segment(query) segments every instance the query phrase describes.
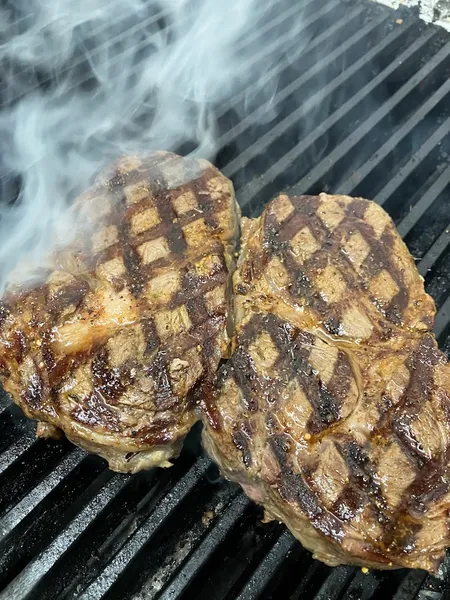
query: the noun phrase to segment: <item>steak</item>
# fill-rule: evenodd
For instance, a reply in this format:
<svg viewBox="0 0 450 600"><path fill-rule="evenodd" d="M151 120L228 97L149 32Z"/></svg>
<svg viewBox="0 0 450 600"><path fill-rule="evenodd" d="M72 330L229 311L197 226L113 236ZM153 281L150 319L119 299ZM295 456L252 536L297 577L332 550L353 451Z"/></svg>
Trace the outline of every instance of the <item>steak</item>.
<svg viewBox="0 0 450 600"><path fill-rule="evenodd" d="M220 369L213 392L202 400L205 415L204 446L227 478L240 484L252 499L265 507L265 520L280 519L318 560L332 566L343 563L385 568L413 567L435 572L450 544L450 368L431 333L436 307L424 290L423 282L407 249L385 211L368 200L322 194L318 196L278 196L255 221L243 220L242 251L234 277L236 336L230 361Z"/></svg>
<svg viewBox="0 0 450 600"><path fill-rule="evenodd" d="M179 453L184 437L199 417L196 408L204 387L210 386L220 360L228 351L228 306L230 275L233 269L235 245L238 234L239 214L231 182L207 161L181 158L171 153L158 153L145 157L126 157L99 176L96 184L74 203L74 223L81 223L82 231L72 244L55 255L42 283L30 288L11 287L3 299L0 315L0 367L3 386L28 416L39 421L38 435L49 437L64 434L76 444L105 458L112 470L130 472L154 466L170 466L170 459Z"/></svg>

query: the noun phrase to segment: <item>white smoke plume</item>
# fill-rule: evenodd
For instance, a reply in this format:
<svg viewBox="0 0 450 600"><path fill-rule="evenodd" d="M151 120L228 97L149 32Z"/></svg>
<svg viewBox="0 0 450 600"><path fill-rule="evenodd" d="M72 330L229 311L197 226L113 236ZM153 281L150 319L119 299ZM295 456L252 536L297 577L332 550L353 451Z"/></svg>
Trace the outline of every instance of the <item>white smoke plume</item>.
<svg viewBox="0 0 450 600"><path fill-rule="evenodd" d="M72 199L86 188L100 167L122 153L159 150L178 150L184 145L205 158L214 158L216 135L212 108L239 100L236 110L249 111L255 99L267 102L267 118L272 118L269 104L278 83L272 69L282 60L284 48L280 45L259 62L253 58L276 40L285 24L271 25L271 13L279 3L275 0L81 0L73 3L56 0L16 0L0 10L0 64L3 82L3 104L0 110L0 166L3 177L21 179L21 188L17 202L0 206L0 286L4 285L7 273L19 262L33 258L37 264L54 245L56 238L68 240L73 229L67 209ZM256 33L254 23L265 19L268 24Z"/></svg>

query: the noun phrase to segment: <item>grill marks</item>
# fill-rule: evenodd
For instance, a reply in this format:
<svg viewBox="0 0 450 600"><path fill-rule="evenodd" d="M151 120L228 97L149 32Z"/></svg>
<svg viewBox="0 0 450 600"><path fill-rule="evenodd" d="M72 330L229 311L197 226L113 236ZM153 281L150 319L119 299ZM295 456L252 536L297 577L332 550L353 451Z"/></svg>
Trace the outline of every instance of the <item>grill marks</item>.
<svg viewBox="0 0 450 600"><path fill-rule="evenodd" d="M308 358L315 341L314 336L298 329L272 315L256 315L244 328L239 338L239 345L222 377L232 376L242 391L242 400L249 413L267 410L268 443L280 467L277 486L281 495L285 500L296 503L321 533L335 540L342 540L344 533L343 522L351 520L359 509L369 502L380 516L380 521L385 518L380 509L385 507L385 501L376 480L376 470L362 449L350 438L341 442L339 449L349 469L349 485L345 486L331 511L324 510L321 498L311 487L307 480L314 480L314 468L309 468L308 473L297 473L296 469L302 469L302 463L298 462L295 469L291 461L295 453L291 438L282 431L275 415L280 407L283 386L294 379L298 381L314 411L313 415L308 424L308 430L317 435L341 418L340 408L346 397L345 379L352 376L350 363L344 352L339 352L329 384L330 388L334 387L338 390L334 398L326 387L317 380ZM268 332L279 351L279 356L273 367L273 377L261 373L248 354L248 346L264 332ZM241 453L243 462L247 468L253 465L249 442L254 432L244 427L243 423L232 435L233 443ZM258 403L258 399L266 399L265 403Z"/></svg>
<svg viewBox="0 0 450 600"><path fill-rule="evenodd" d="M318 433L322 431L333 423L339 420L341 403L337 398L333 396L325 385L314 376L313 369L308 360L310 351L314 344L314 337L308 333L296 330L292 340L288 334L290 327L286 324L281 326L272 320L269 329L273 339L280 351L280 356L287 361L290 374L297 379L306 396L311 404L315 414L309 422L309 430L313 433Z"/></svg>
<svg viewBox="0 0 450 600"><path fill-rule="evenodd" d="M280 470L277 482L277 486L280 494L286 501L297 504L301 510L308 518L316 530L320 531L324 536L340 542L343 538L345 533L342 522L334 515L325 509L317 495L308 485L303 474L294 471L290 462L291 442L286 434L280 433L273 433L270 438L269 443L272 452L280 466Z"/></svg>
<svg viewBox="0 0 450 600"><path fill-rule="evenodd" d="M373 516L384 531L381 541L374 539L367 548L377 560L383 562L386 555L392 560L414 551L416 539L423 524L411 517L411 512L425 514L430 502L435 502L449 492L450 473L449 469L450 447L441 455L429 460L411 430L411 424L418 417L425 403L430 402L434 391L433 370L443 360L431 335L425 336L405 364L411 374L408 385L396 406L385 414L375 430L376 435L384 437L387 444L393 432L414 465L417 475L412 485L406 489L398 510L394 512L382 490L377 462L369 457L370 444L365 448L349 435L335 434L336 446L348 469L348 480L330 510L325 509L319 492L312 489L317 465L311 465L305 469L303 462L299 460L294 468L292 461L296 453L292 438L284 432L275 416L281 405L282 385L296 378L315 412L307 427L314 435L322 432L340 419L340 409L347 396L353 368L345 352L339 350L328 385L334 396L319 382L308 358L315 342L314 336L296 328L272 314L254 315L244 327L238 339L238 347L231 360L231 369L224 370L222 377L232 376L240 388L245 409L252 413L267 411L268 444L280 468L276 486L280 494L287 502L297 504L316 529L326 536L341 542L346 534L344 523L351 523L359 513L369 507ZM279 352L269 375L261 371L249 355L249 347L263 332L268 332ZM245 468L251 468L253 460L249 441L254 434L244 435L245 428L239 427L232 435L232 441L241 454ZM267 401L271 389L272 404ZM278 381L278 389L270 388Z"/></svg>
<svg viewBox="0 0 450 600"><path fill-rule="evenodd" d="M232 435L232 439L235 446L241 451L244 464L247 468L251 466L252 462L252 458L251 453L249 447L249 442L248 438L243 431L239 430L240 431L235 431Z"/></svg>
<svg viewBox="0 0 450 600"><path fill-rule="evenodd" d="M333 366L332 376L327 386L320 379L320 374L316 375L309 360L309 355L315 344L315 336L300 330L271 314L254 316L239 335L238 346L231 359L231 373L242 392L247 409L251 412L256 412L259 407L258 398L265 399L271 405L277 406L284 387L290 382L296 380L313 408L313 415L308 424L308 430L315 435L341 419L341 408L347 397L348 384L352 375L350 363L344 352L339 352L338 357ZM278 351L278 357L272 368L270 373L263 373L249 354L249 345L265 332L269 334Z"/></svg>
<svg viewBox="0 0 450 600"><path fill-rule="evenodd" d="M38 408L42 402L44 390L44 384L42 378L38 369L36 368L34 372L30 375L28 387L24 390L23 395L24 401L32 408Z"/></svg>
<svg viewBox="0 0 450 600"><path fill-rule="evenodd" d="M421 469L416 478L409 488L405 492L402 507L405 513L411 513L417 516L424 515L430 505L439 501L450 491L450 445L442 453L434 457Z"/></svg>
<svg viewBox="0 0 450 600"><path fill-rule="evenodd" d="M327 201L320 197L308 196L290 197L294 211L284 221L280 221L277 212L277 200L264 217L264 240L263 245L265 258L255 260L257 275L261 274L272 256L279 256L289 276L289 283L287 287L293 301L300 299L301 303L313 309L322 317L329 332L339 336L345 301L344 296L339 300L330 302L324 299L321 287L316 287L317 276L329 265L335 267L348 293L354 291L364 289L373 306L390 322L395 325L400 325L409 301L409 292L402 271L395 263L395 254L394 249L395 239L391 224L387 224L379 237L370 222L377 216L366 217L369 205L367 201L356 199L335 201L342 212L342 219L333 227L326 222ZM383 271L391 278L399 291L388 301L371 293L370 282ZM359 236L367 246L367 255L358 269L345 250L345 241L355 235ZM307 231L311 247L305 256L296 257L291 243L302 231ZM325 216L321 218L321 211Z"/></svg>
<svg viewBox="0 0 450 600"><path fill-rule="evenodd" d="M109 403L114 403L117 399L124 392L124 387L121 382L117 371L110 369L108 362L107 352L103 350L96 355L92 361L92 379L95 391Z"/></svg>
<svg viewBox="0 0 450 600"><path fill-rule="evenodd" d="M76 405L72 413L73 418L80 423L92 428L96 428L100 427L110 432L114 432L118 433L120 430L120 425L118 417L98 393L94 392L83 399L83 402Z"/></svg>
<svg viewBox="0 0 450 600"><path fill-rule="evenodd" d="M400 547L402 543L395 539L396 535L404 536L409 530L406 525L410 522L412 517L424 516L431 505L437 502L450 491L449 465L450 457L450 445L434 456L430 457L411 431L411 426L415 419L420 419L420 415L423 405L431 401L435 387L433 370L438 364L443 362L443 357L437 348L435 341L430 334L422 339L417 351L406 361L411 373L410 382L395 410L391 415L391 426L405 453L414 465L417 473L416 477L409 487L405 489L399 508L393 521L407 524L395 528L392 534L393 543ZM412 537L411 542L423 526L423 522L417 522L413 524L414 533L409 532Z"/></svg>
<svg viewBox="0 0 450 600"><path fill-rule="evenodd" d="M80 280L75 280L59 288L51 297L47 304L48 310L56 320L63 311L69 307L73 307L74 311L81 303L90 290L89 285L86 281Z"/></svg>
<svg viewBox="0 0 450 600"><path fill-rule="evenodd" d="M421 527L437 531L442 524L442 537L448 536L448 503L450 495L450 445L433 422L450 415L450 394L441 387L450 379L432 336L424 333L424 323L431 323L434 309L411 258L387 215L374 204L357 198L318 196L293 197L279 196L248 229L235 286L238 324L237 346L229 363L217 378L218 391L209 409L205 440L214 455L228 458L220 464L229 478L259 487L267 511L280 517L323 560L435 569L439 552ZM257 424L250 430L242 425L247 421Z"/></svg>
<svg viewBox="0 0 450 600"><path fill-rule="evenodd" d="M117 171L110 181L110 187L116 200L114 203L114 216L113 221L118 231L118 250L121 252L126 272L126 278L128 286L134 296L139 297L142 291L144 284L141 261L140 257L133 242L130 227L130 221L127 217L127 204L123 186L123 180ZM160 194L158 197L161 198L158 208L158 212L163 218L163 223L167 226L168 221L174 218L171 209L170 201L167 202L165 197ZM134 170L127 174L127 183L137 183L140 179L138 171ZM161 171L157 171L155 179L158 183L158 187L164 188L164 179ZM161 215L164 210L168 213Z"/></svg>
<svg viewBox="0 0 450 600"><path fill-rule="evenodd" d="M144 355L146 356L150 355L160 346L161 342L159 338L154 320L149 317L147 317L141 320L141 327L144 335L145 345Z"/></svg>
<svg viewBox="0 0 450 600"><path fill-rule="evenodd" d="M410 372L410 381L398 404L385 415L386 423L381 425L381 432L386 431L393 432L396 436L404 451L416 468L423 467L429 458L426 451L415 437L411 427L414 421L419 418L423 405L431 401L434 390L434 380L433 369L442 359L441 353L437 350L435 340L428 334L421 341L417 350L409 357L405 363Z"/></svg>
<svg viewBox="0 0 450 600"><path fill-rule="evenodd" d="M210 169L203 176L183 186L183 193L193 193L200 210L190 211L178 217L173 206L173 194L165 174L170 168L171 159L159 163L155 161L147 170L135 171L127 176L127 183L135 183L144 182L152 195L152 204L157 212L158 223L153 227L133 237L130 227L131 217L140 214L148 207L148 202L144 200L129 209L123 188L123 181L119 176L114 177L110 186L117 198L115 219L108 218L108 222L117 225L119 233L119 248L122 253L127 273L128 286L144 307L147 303L142 297L142 291L147 280L166 267L171 269L174 262L186 262L187 245L183 235L183 227L205 216L205 221L217 228L217 222L214 218L214 204L204 190L205 184L211 175ZM207 346L208 337L217 334L218 326L211 322L203 296L207 292L224 283L227 278L227 271L223 256L218 255L219 264L214 265L213 271L203 276L193 275L192 262L181 269L181 288L177 290L168 304L171 310L185 305L193 330L194 335L178 336L177 350L170 347L170 341L162 342L153 319L147 318L142 322L142 326L146 343L146 355L158 352L147 369L147 374L151 376L155 384L155 402L158 410L175 410L178 400L173 392L168 368L170 360L180 352L201 344ZM145 268L136 248L143 243L163 237L171 254L166 258L158 259ZM211 370L211 356L203 356L203 367L206 373ZM190 260L195 261L197 256L201 256L202 248L198 248ZM195 164L187 165L187 170L195 171ZM216 348L209 348L211 354L217 354ZM217 252L223 252L222 246L218 243ZM117 190L115 181L119 182Z"/></svg>
<svg viewBox="0 0 450 600"><path fill-rule="evenodd" d="M334 504L332 512L339 516L344 521L351 521L356 515L361 510L368 504L371 506L378 522L385 527L389 520L386 512L388 504L381 490L377 470L377 465L371 461L365 449L359 445L349 436L339 439L336 445L339 452L344 459L348 470L349 485L345 486L340 495Z"/></svg>
<svg viewBox="0 0 450 600"><path fill-rule="evenodd" d="M351 364L347 355L341 350L339 350L336 362L335 362L333 374L328 384L327 384L337 401L341 405L345 402L349 389L353 375Z"/></svg>
<svg viewBox="0 0 450 600"><path fill-rule="evenodd" d="M167 241L169 249L173 255L180 255L186 250L186 245L182 231L172 205L170 194L168 191L156 197L156 205L162 222L160 235L165 237Z"/></svg>

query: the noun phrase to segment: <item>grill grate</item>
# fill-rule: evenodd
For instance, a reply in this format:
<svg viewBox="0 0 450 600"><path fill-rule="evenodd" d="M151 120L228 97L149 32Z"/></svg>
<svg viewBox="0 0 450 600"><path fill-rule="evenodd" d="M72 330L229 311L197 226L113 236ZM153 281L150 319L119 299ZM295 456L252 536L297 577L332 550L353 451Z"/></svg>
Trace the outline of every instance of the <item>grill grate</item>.
<svg viewBox="0 0 450 600"><path fill-rule="evenodd" d="M438 578L420 571L368 572L344 566L333 569L315 561L279 523L260 524L261 512L233 485L220 479L214 466L198 447L199 429L190 433L185 449L173 468L128 476L108 472L103 461L65 443L34 439L34 426L4 396L0 398L0 599L100 598L169 599L193 597L200 599L300 599L361 600L393 598L400 600L443 600L450 591L450 578L445 579L449 563L444 564ZM391 213L437 303L436 333L442 348L450 351L450 77L450 37L442 29L424 25L411 11L394 12L376 5L340 0L313 0L280 3L278 16L251 35L263 35L272 28L284 26L286 31L251 59L262 63L275 48L284 48L286 58L272 102L275 117L267 121L264 106L256 106L241 119L232 108L244 95L217 109L220 149L215 163L233 180L245 215L254 215L277 190L290 188L299 193L340 192L374 199ZM130 23L130 30L140 26L148 31L168 15L156 13L142 23ZM311 40L304 49L288 28L298 17L301 5L302 19L296 33ZM34 85L51 85L44 74L37 81L30 77L30 91Z"/></svg>

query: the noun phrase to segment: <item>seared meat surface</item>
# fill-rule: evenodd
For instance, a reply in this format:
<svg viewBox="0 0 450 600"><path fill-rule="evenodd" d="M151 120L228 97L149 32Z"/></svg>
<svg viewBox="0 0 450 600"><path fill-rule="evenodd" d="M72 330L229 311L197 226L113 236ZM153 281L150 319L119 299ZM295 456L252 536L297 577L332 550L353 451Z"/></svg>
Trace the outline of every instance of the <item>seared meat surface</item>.
<svg viewBox="0 0 450 600"><path fill-rule="evenodd" d="M315 557L332 566L342 563L388 568L411 567L435 571L450 543L450 368L431 333L435 311L433 300L424 292L423 282L407 249L387 214L374 203L361 199L322 194L318 196L291 197L281 195L268 205L259 219L243 222L242 253L234 277L236 336L232 358L219 372L215 392L204 400L205 420L204 445L228 479L238 482L252 499L264 506L266 519L280 519Z"/></svg>
<svg viewBox="0 0 450 600"><path fill-rule="evenodd" d="M62 430L72 442L105 458L113 470L133 472L153 466L170 466L169 460L178 454L184 437L197 419L196 405L204 387L209 386L220 359L228 353L227 331L229 286L240 217L231 183L207 161L181 158L171 153L159 153L145 157L126 157L100 176L94 186L74 203L74 217L88 232L59 253L43 284L32 288L8 290L1 307L0 346L1 381L6 389L29 417L39 420L38 435L56 437Z"/></svg>

